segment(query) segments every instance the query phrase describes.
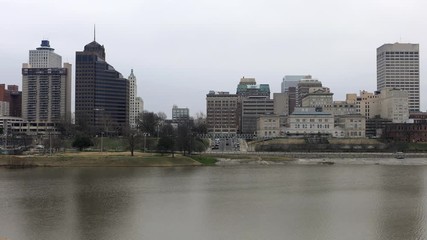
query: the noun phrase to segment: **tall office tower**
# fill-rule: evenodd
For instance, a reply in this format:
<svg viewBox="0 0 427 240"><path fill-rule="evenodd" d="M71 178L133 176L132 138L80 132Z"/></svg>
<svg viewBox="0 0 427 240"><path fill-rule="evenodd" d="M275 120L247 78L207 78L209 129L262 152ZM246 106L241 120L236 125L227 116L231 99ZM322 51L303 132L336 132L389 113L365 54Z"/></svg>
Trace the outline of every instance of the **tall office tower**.
<svg viewBox="0 0 427 240"><path fill-rule="evenodd" d="M58 122L64 119L71 120L71 64L66 63L61 67L62 58L58 54L54 53L54 49L50 47L48 40L42 40L41 46L35 50L30 50L29 59L29 63L24 63L22 70L22 117L28 121L36 122L53 123Z"/></svg>
<svg viewBox="0 0 427 240"><path fill-rule="evenodd" d="M257 118L262 115L267 114L274 114L274 101L270 97L270 91L269 84L256 84L255 78L248 78L242 77L237 87L236 93L238 97L237 115L238 123L238 132L242 134L247 134L251 135L255 134L257 125Z"/></svg>
<svg viewBox="0 0 427 240"><path fill-rule="evenodd" d="M377 90L381 91L387 88L396 88L404 90L408 92L409 112L418 112L420 109L420 85L419 62L419 44L401 43L395 43L393 44L385 44L378 48L377 49Z"/></svg>
<svg viewBox="0 0 427 240"><path fill-rule="evenodd" d="M120 134L123 129L129 126L129 81L124 77L110 65L106 62L105 55L105 48L98 43L95 40L85 46L84 51L76 51L76 77L75 100L75 112L76 124L80 124L86 126L92 131L91 134Z"/></svg>
<svg viewBox="0 0 427 240"><path fill-rule="evenodd" d="M206 119L208 127L208 133L219 134L237 134L237 113L236 115L238 96L235 94L231 94L228 92L220 92L210 91L206 96L206 100L207 114Z"/></svg>
<svg viewBox="0 0 427 240"><path fill-rule="evenodd" d="M135 129L137 126L137 120L139 116L142 112L140 106L141 108L141 103L142 99L137 97L137 80L133 72L133 69L131 69L131 73L128 78L129 84L129 124L132 129Z"/></svg>
<svg viewBox="0 0 427 240"><path fill-rule="evenodd" d="M257 119L261 116L266 115L270 115L274 114L274 100L264 96L245 96L241 101L241 109L240 116L241 120L240 125L240 134L256 134L257 123Z"/></svg>

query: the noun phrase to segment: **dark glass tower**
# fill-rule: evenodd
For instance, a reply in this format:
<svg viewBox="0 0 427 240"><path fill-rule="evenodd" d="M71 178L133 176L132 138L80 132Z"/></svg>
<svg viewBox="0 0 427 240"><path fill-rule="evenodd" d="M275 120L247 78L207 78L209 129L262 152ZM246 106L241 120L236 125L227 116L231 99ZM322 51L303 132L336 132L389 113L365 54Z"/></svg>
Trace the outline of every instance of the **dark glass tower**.
<svg viewBox="0 0 427 240"><path fill-rule="evenodd" d="M85 46L83 51L76 51L76 74L75 103L75 110L76 124L86 128L92 134L120 134L123 129L128 126L128 110L129 106L128 93L129 84L127 79L123 78L123 76L105 61L105 47L94 41Z"/></svg>

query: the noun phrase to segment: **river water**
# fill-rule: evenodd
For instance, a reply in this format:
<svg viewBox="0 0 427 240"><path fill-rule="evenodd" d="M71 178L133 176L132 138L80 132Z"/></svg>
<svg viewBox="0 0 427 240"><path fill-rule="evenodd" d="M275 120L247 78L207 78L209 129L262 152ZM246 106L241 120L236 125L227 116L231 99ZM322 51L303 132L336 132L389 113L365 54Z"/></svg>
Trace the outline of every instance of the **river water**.
<svg viewBox="0 0 427 240"><path fill-rule="evenodd" d="M0 239L5 238L12 240L72 240L113 239L134 240L138 239L211 240L252 239L256 240L293 239L358 239L381 239L385 240L400 239L427 239L426 219L427 213L427 166L372 165L336 164L332 165L293 165L265 166L249 165L214 167L170 168L42 168L18 170L0 169Z"/></svg>

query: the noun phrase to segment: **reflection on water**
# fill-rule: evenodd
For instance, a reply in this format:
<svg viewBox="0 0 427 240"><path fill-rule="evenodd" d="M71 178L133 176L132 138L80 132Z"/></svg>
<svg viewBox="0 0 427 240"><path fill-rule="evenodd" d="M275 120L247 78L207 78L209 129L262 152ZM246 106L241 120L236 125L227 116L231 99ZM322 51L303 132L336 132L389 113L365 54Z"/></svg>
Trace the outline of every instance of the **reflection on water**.
<svg viewBox="0 0 427 240"><path fill-rule="evenodd" d="M381 196L378 203L379 207L379 211L377 223L379 231L378 239L388 240L389 239L426 239L425 224L425 216L423 199L424 197L424 181L425 169L413 167L402 167L400 168L384 168L381 172L382 186ZM401 175L406 176L403 181Z"/></svg>
<svg viewBox="0 0 427 240"><path fill-rule="evenodd" d="M22 170L0 169L0 237L23 240L30 239L71 239L226 239L426 239L425 218L425 195L427 167L418 166L337 165L329 166L307 165L291 165L287 166L240 166L218 167L179 168L45 168Z"/></svg>

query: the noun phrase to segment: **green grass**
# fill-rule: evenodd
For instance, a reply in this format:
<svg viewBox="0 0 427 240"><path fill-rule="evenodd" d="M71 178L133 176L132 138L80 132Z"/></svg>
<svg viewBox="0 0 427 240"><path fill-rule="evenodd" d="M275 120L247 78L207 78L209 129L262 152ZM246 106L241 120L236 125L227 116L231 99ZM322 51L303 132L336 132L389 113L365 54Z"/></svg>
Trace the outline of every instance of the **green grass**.
<svg viewBox="0 0 427 240"><path fill-rule="evenodd" d="M203 156L200 155L196 156L191 156L191 158L199 162L204 165L208 165L210 166L215 165L215 164L217 161L217 159L213 157L209 156Z"/></svg>

